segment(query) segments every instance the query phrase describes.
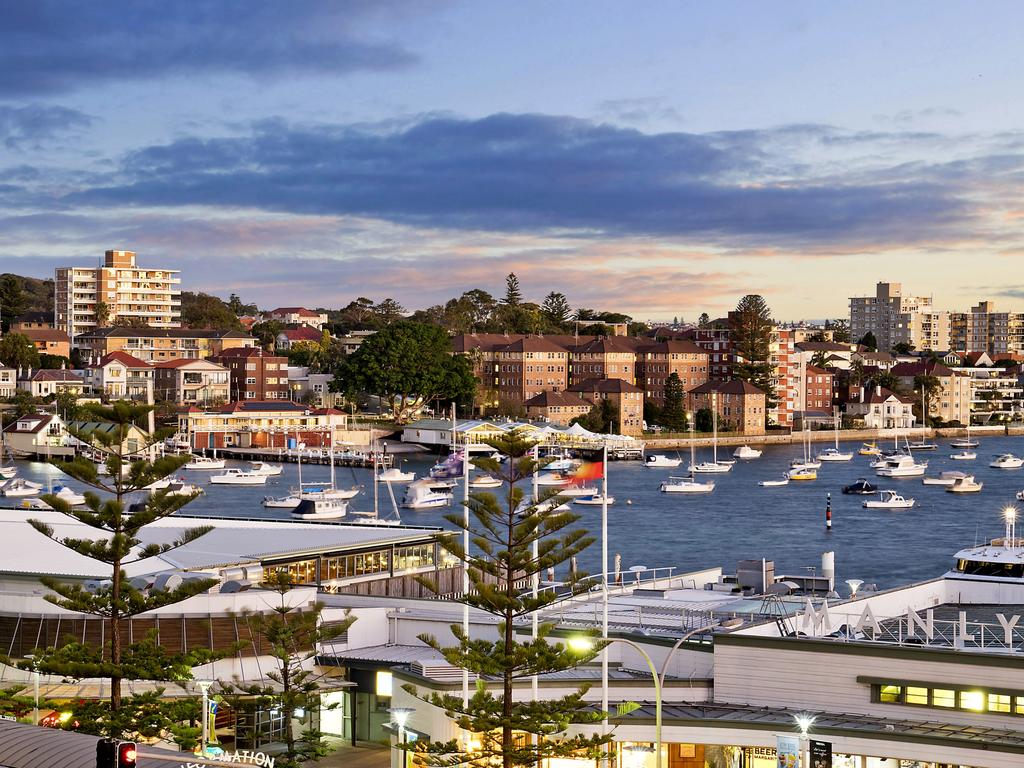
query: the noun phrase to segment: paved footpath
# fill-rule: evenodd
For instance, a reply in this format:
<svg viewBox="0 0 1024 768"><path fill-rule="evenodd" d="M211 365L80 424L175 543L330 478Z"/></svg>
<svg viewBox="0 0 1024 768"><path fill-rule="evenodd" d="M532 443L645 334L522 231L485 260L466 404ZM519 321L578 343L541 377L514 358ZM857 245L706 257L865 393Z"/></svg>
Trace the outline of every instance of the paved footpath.
<svg viewBox="0 0 1024 768"><path fill-rule="evenodd" d="M319 768L390 768L389 749L378 745L353 747L349 745L342 745L333 752L319 761L313 764Z"/></svg>

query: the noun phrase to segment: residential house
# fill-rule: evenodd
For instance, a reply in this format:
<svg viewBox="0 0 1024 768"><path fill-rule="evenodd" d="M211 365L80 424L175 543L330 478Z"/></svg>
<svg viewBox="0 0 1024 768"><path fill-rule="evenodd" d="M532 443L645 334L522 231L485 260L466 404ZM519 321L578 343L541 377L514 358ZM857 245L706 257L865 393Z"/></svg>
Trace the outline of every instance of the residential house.
<svg viewBox="0 0 1024 768"><path fill-rule="evenodd" d="M766 405L766 393L748 382L737 380L724 381L711 380L692 389L688 392L691 408L695 413L701 409L717 410L719 426L722 431L734 431L749 435L765 435L767 414Z"/></svg>
<svg viewBox="0 0 1024 768"><path fill-rule="evenodd" d="M710 353L692 341L680 339L668 339L643 346L638 356L640 360L639 384L643 387L646 398L660 407L664 405L666 382L673 372L677 374L684 392L708 381Z"/></svg>
<svg viewBox="0 0 1024 768"><path fill-rule="evenodd" d="M155 398L154 377L154 368L152 364L134 357L123 351L117 351L104 356L96 365L84 368L84 381L88 392L101 396L108 400L125 399L153 404Z"/></svg>
<svg viewBox="0 0 1024 768"><path fill-rule="evenodd" d="M269 354L259 347L241 347L227 349L208 359L227 368L230 374L230 400L286 400L290 398L287 357Z"/></svg>
<svg viewBox="0 0 1024 768"><path fill-rule="evenodd" d="M568 391L596 406L606 399L613 405L618 414L617 433L622 435L633 436L641 435L643 431L643 416L644 390L624 380L615 378L588 379L569 386Z"/></svg>
<svg viewBox="0 0 1024 768"><path fill-rule="evenodd" d="M204 359L220 353L226 348L249 347L257 346L257 340L246 332L203 329L171 328L165 329L117 327L96 329L75 337L73 345L81 350L84 361L88 364L95 364L106 355L116 351L123 351L141 360L152 363L178 359Z"/></svg>
<svg viewBox="0 0 1024 768"><path fill-rule="evenodd" d="M903 430L912 428L917 420L913 410L914 400L897 394L886 388L876 386L872 387L860 387L860 398L847 403L847 413L856 419L861 420L867 429L898 429Z"/></svg>
<svg viewBox="0 0 1024 768"><path fill-rule="evenodd" d="M915 379L920 376L932 376L937 378L939 389L930 396L928 406L928 417L936 417L945 422L969 423L972 397L972 378L969 373L952 369L943 364L930 360L924 360L913 363L900 363L891 368L891 373L897 377L902 390L906 392L914 391Z"/></svg>
<svg viewBox="0 0 1024 768"><path fill-rule="evenodd" d="M85 387L83 377L72 371L64 369L40 369L34 370L29 368L20 377L17 384L18 388L28 392L34 397L43 398L65 392L79 395L84 392Z"/></svg>
<svg viewBox="0 0 1024 768"><path fill-rule="evenodd" d="M0 364L0 398L8 398L13 397L17 388L17 371L13 368L7 367Z"/></svg>
<svg viewBox="0 0 1024 768"><path fill-rule="evenodd" d="M334 340L340 345L342 353L346 355L350 355L358 350L362 343L368 338L377 332L373 330L354 330Z"/></svg>
<svg viewBox="0 0 1024 768"><path fill-rule="evenodd" d="M10 331L20 333L27 330L48 329L54 329L52 312L39 311L41 312L28 312L18 316L13 320L10 326Z"/></svg>
<svg viewBox="0 0 1024 768"><path fill-rule="evenodd" d="M849 370L854 355L860 348L858 344L852 343L842 343L831 341L797 341L796 346L799 350L810 355L812 359L819 355L819 360L825 363L825 367L842 370Z"/></svg>
<svg viewBox="0 0 1024 768"><path fill-rule="evenodd" d="M120 451L125 455L139 454L149 447L150 443L149 434L135 425L130 425L125 429L120 425L111 422L93 421L73 421L68 423L67 427L74 436L73 441L82 442L96 446L102 446L108 451L117 451L116 439L119 435L121 439ZM99 439L99 435L114 436L115 442L109 440L105 442Z"/></svg>
<svg viewBox="0 0 1024 768"><path fill-rule="evenodd" d="M296 366L288 366L287 373L289 396L292 400L309 405L333 408L341 398L339 394L331 391L331 387L334 377L332 373L311 373L308 367Z"/></svg>
<svg viewBox="0 0 1024 768"><path fill-rule="evenodd" d="M264 313L266 320L274 320L287 325L306 325L321 330L328 321L328 317L326 313L315 311L302 307L280 307Z"/></svg>
<svg viewBox="0 0 1024 768"><path fill-rule="evenodd" d="M49 328L33 328L17 331L29 339L36 347L40 354L45 354L70 358L71 341L66 331Z"/></svg>
<svg viewBox="0 0 1024 768"><path fill-rule="evenodd" d="M300 326L295 328L283 329L277 336L275 342L275 347L278 352L286 352L291 349L295 344L304 343L319 345L322 341L323 335L321 330L308 326Z"/></svg>
<svg viewBox="0 0 1024 768"><path fill-rule="evenodd" d="M226 368L209 360L189 359L178 359L154 363L154 387L157 400L187 404L210 404L227 402L230 397L230 374Z"/></svg>
<svg viewBox="0 0 1024 768"><path fill-rule="evenodd" d="M178 416L178 433L190 436L192 449L207 449L232 447L287 448L291 439L304 443L310 447L328 447L335 433L347 429L347 414L328 408L314 408L287 401L274 400L270 401L242 401L204 410L193 406L183 409Z"/></svg>
<svg viewBox="0 0 1024 768"><path fill-rule="evenodd" d="M547 391L538 394L524 403L528 417L532 419L541 419L557 424L567 425L575 418L586 415L593 408L591 403L570 392L559 392Z"/></svg>
<svg viewBox="0 0 1024 768"><path fill-rule="evenodd" d="M4 429L4 441L7 447L13 454L21 456L68 456L74 453L73 441L59 415L46 413L36 413L20 417Z"/></svg>

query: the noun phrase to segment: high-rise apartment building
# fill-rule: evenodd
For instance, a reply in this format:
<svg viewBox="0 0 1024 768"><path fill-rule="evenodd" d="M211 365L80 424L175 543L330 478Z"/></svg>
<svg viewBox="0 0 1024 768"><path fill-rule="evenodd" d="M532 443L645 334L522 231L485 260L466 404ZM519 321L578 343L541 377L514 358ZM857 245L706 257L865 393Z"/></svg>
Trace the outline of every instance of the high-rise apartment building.
<svg viewBox="0 0 1024 768"><path fill-rule="evenodd" d="M981 301L967 313L954 313L950 315L951 335L951 350L963 352L986 352L995 359L1001 354L1024 354L1024 313L996 312L994 303L990 301Z"/></svg>
<svg viewBox="0 0 1024 768"><path fill-rule="evenodd" d="M152 328L180 328L181 307L178 270L141 268L136 265L136 255L133 251L107 250L102 267L59 267L55 274L55 293L54 324L57 329L64 330L73 340L76 335L113 323L120 318L134 321Z"/></svg>
<svg viewBox="0 0 1024 768"><path fill-rule="evenodd" d="M931 297L903 296L901 284L878 282L875 297L850 297L850 330L852 340L857 341L870 331L874 335L880 351L890 351L896 344L905 343L917 350L945 351L950 346L950 320L948 312L934 309Z"/></svg>

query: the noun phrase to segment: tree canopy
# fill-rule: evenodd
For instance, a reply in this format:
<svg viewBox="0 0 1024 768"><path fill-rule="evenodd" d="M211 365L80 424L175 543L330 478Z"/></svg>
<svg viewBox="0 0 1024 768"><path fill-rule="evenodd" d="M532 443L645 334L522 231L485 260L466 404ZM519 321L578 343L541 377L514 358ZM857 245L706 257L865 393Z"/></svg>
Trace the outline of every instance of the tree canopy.
<svg viewBox="0 0 1024 768"><path fill-rule="evenodd" d="M40 357L37 347L26 335L18 333L8 333L0 339L0 362L10 367L17 368L25 368L29 367L38 368L40 364Z"/></svg>
<svg viewBox="0 0 1024 768"><path fill-rule="evenodd" d="M774 406L775 390L772 380L772 367L769 361L774 323L771 316L771 312L762 296L751 294L741 298L734 311L729 317L733 350L736 358L733 364L733 374L737 379L751 383L766 393L767 408Z"/></svg>
<svg viewBox="0 0 1024 768"><path fill-rule="evenodd" d="M332 385L333 390L353 395L360 392L380 397L396 422L405 422L422 407L441 401L453 401L470 404L476 387L469 361L462 355L453 355L448 335L438 327L406 320L401 320L368 337L353 354L339 362Z"/></svg>
<svg viewBox="0 0 1024 768"><path fill-rule="evenodd" d="M200 292L183 291L181 295L181 320L184 327L199 329L207 328L219 330L241 330L242 326L235 313L226 302L215 296Z"/></svg>

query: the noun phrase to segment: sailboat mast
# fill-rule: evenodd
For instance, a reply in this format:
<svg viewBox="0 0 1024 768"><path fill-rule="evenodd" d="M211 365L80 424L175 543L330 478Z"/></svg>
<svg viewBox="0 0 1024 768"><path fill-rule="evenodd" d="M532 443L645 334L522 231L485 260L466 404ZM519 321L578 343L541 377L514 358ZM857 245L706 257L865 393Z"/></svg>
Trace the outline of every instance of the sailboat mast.
<svg viewBox="0 0 1024 768"><path fill-rule="evenodd" d="M330 472L330 486L332 491L336 490L335 475L335 469L334 446L335 442L334 425L332 421L329 429L330 439L330 443L328 448L329 452Z"/></svg>
<svg viewBox="0 0 1024 768"><path fill-rule="evenodd" d="M717 453L717 392L712 392L713 430L713 463L718 464Z"/></svg>

